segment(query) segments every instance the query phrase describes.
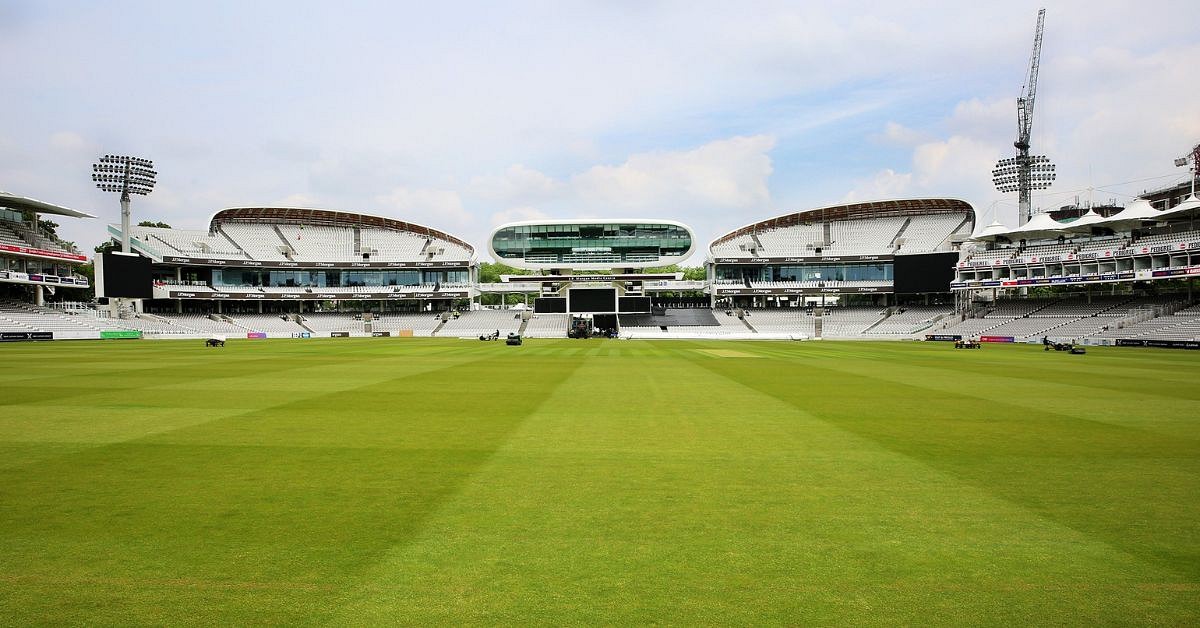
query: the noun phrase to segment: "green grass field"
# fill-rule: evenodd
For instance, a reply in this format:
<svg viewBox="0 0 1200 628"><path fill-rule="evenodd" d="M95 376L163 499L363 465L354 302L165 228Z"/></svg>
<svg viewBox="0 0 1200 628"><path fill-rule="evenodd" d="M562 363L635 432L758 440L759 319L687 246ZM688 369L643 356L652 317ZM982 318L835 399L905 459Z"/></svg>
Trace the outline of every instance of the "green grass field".
<svg viewBox="0 0 1200 628"><path fill-rule="evenodd" d="M821 343L531 340L521 348L466 340L378 339L231 342L225 349L205 349L200 341L119 341L0 345L0 605L5 623L172 624L845 624L1200 624L1200 355L1186 351L1110 348L1075 357L1030 346L989 346L980 351L957 351L942 343Z"/></svg>

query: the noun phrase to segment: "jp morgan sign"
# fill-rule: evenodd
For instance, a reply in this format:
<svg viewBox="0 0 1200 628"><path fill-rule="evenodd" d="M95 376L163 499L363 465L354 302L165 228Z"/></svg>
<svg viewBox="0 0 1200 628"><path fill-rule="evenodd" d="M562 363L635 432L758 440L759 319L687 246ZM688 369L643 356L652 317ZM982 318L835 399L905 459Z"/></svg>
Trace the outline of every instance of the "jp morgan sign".
<svg viewBox="0 0 1200 628"><path fill-rule="evenodd" d="M748 258L726 257L713 258L715 264L738 264L745 265L752 264L756 265L765 264L801 264L825 262L890 262L894 258L889 255L838 255L836 256L772 257L752 257Z"/></svg>

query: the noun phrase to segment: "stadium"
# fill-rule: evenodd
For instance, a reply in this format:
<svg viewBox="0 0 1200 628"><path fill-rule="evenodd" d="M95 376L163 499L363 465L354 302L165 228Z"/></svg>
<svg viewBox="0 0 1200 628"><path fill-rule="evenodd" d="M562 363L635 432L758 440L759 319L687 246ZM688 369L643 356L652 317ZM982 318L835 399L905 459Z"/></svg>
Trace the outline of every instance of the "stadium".
<svg viewBox="0 0 1200 628"><path fill-rule="evenodd" d="M496 226L483 249L507 271L484 282L476 246L451 233L398 218L331 209L240 207L215 211L206 228L130 227L112 226L89 280L85 256L50 231L44 217L92 220L90 214L9 194L0 217L1 354L10 367L0 396L2 599L14 623L325 623L329 624L594 623L1196 623L1199 588L1195 354L1200 313L1191 291L1200 239L1192 224L1200 201L1173 188L1118 209L1042 213L1019 228L979 224L976 208L953 198L896 199L804 209L736 227L701 248L692 227L662 218L524 221ZM700 251L700 273L677 265ZM1086 355L1049 351L1068 344Z"/></svg>
<svg viewBox="0 0 1200 628"><path fill-rule="evenodd" d="M88 219L85 213L11 195L4 198L4 283L9 286L0 321L9 339L198 338L212 334L252 338L352 337L385 335L472 338L488 332L534 338L574 337L581 330L625 338L806 339L864 339L985 338L991 342L1066 341L1087 345L1195 342L1197 323L1190 278L1197 275L1200 232L1192 228L1198 204L1194 197L1138 201L1105 216L1090 210L1060 221L1045 212L1019 228L976 224L975 209L960 199L906 199L823 207L757 221L715 238L707 247L703 279L687 278L673 267L696 252L696 236L686 224L662 219L531 221L502 225L493 230L486 247L493 259L517 270L494 281L481 283L475 247L453 234L402 220L336 210L291 208L232 208L215 212L206 230L130 227L132 256L108 252L97 257L95 288L103 306L70 297L93 286L74 267L88 259L22 217L31 212ZM121 241L119 225L107 227L114 244Z"/></svg>

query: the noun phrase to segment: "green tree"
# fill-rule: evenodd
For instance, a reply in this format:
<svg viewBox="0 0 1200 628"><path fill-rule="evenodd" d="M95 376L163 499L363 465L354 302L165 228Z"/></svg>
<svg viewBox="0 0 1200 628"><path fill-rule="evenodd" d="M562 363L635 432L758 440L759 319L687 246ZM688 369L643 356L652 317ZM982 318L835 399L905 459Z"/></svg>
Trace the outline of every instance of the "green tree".
<svg viewBox="0 0 1200 628"><path fill-rule="evenodd" d="M696 280L705 280L707 276L705 266L681 266L677 264L666 266L646 269L646 273L683 273L683 279L691 281Z"/></svg>
<svg viewBox="0 0 1200 628"><path fill-rule="evenodd" d="M520 269L500 263L483 262L479 266L479 283L500 283L500 275L524 275L531 274L531 271Z"/></svg>
<svg viewBox="0 0 1200 628"><path fill-rule="evenodd" d="M154 221L144 220L139 222L137 226L141 227L145 227L164 228L168 229L172 228L171 225L161 221Z"/></svg>

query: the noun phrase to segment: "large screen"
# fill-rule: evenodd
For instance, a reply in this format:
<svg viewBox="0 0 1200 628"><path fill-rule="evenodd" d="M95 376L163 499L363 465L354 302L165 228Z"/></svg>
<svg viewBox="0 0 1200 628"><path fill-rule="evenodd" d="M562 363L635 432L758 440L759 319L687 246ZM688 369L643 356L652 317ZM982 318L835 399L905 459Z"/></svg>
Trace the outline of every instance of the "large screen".
<svg viewBox="0 0 1200 628"><path fill-rule="evenodd" d="M956 252L912 255L898 255L894 257L894 292L898 294L937 293L950 293L950 284L954 277L954 268L960 255Z"/></svg>
<svg viewBox="0 0 1200 628"><path fill-rule="evenodd" d="M571 288L569 292L569 308L572 313L607 312L616 312L616 288Z"/></svg>
<svg viewBox="0 0 1200 628"><path fill-rule="evenodd" d="M540 297L535 299L534 306L535 313L566 313L566 297Z"/></svg>
<svg viewBox="0 0 1200 628"><path fill-rule="evenodd" d="M151 260L137 255L129 255L113 252L104 252L102 256L102 281L97 282L103 297L152 298Z"/></svg>
<svg viewBox="0 0 1200 628"><path fill-rule="evenodd" d="M619 298L619 311L623 313L643 313L651 311L651 298L647 296L623 296Z"/></svg>

